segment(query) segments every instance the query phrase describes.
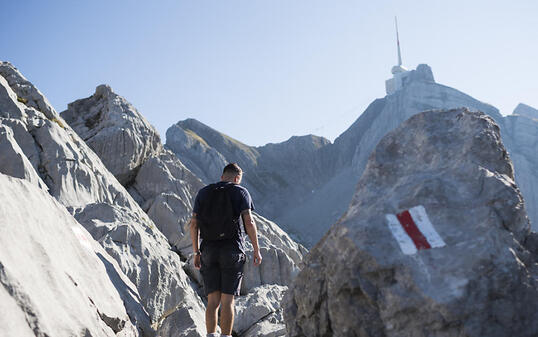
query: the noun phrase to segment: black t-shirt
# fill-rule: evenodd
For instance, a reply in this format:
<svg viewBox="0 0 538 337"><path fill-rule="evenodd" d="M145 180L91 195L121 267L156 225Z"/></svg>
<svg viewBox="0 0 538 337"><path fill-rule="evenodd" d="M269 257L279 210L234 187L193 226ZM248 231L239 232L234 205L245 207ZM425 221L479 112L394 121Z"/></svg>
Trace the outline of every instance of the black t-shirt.
<svg viewBox="0 0 538 337"><path fill-rule="evenodd" d="M217 186L234 185L228 189L230 196L233 208L234 215L240 219L239 224L240 222L241 234L235 239L212 241L202 240L201 247L208 244L215 245L227 245L232 244L243 252L244 252L244 237L242 219L240 216L241 212L248 209L254 210L254 205L251 196L246 188L237 184L230 182L217 182ZM193 210L194 213L199 214L201 207L201 205L207 202L208 194L210 190L208 185L199 191L195 199Z"/></svg>

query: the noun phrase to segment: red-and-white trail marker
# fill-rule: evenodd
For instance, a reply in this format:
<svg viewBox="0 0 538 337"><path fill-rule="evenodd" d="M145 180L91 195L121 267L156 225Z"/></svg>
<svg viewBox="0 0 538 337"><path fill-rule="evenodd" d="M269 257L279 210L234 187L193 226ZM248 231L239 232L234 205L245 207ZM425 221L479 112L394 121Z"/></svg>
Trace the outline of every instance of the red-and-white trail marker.
<svg viewBox="0 0 538 337"><path fill-rule="evenodd" d="M386 214L386 218L388 223L389 228L399 245L403 253L408 255L417 253L418 250L436 248L445 246L446 244L437 232L430 221L423 206L419 205L408 210L402 212L395 215L391 214Z"/></svg>

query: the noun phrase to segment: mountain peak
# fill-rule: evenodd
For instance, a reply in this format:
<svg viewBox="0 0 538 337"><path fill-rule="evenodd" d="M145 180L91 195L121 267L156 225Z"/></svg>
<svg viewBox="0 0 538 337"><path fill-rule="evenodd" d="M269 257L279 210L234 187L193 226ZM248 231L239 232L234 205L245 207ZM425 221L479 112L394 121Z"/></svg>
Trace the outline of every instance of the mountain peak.
<svg viewBox="0 0 538 337"><path fill-rule="evenodd" d="M393 77L385 81L386 87L386 92L388 96L398 91L407 85L412 82L418 81L427 82L435 82L432 70L427 64L419 64L415 70L408 71L404 68L400 71L393 72Z"/></svg>
<svg viewBox="0 0 538 337"><path fill-rule="evenodd" d="M532 118L534 119L538 119L538 110L530 106L523 103L519 103L512 113L514 115L520 115Z"/></svg>
<svg viewBox="0 0 538 337"><path fill-rule="evenodd" d="M112 88L107 84L102 84L97 86L95 92L94 96L99 97L105 97L111 94L114 94L114 92Z"/></svg>

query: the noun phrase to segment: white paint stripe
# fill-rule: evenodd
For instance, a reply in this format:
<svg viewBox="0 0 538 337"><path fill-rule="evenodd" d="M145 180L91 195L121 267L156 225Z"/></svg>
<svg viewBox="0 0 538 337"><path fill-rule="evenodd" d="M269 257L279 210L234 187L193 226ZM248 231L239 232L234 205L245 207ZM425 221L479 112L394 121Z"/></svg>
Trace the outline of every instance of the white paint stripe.
<svg viewBox="0 0 538 337"><path fill-rule="evenodd" d="M421 205L408 209L415 223L419 229L426 238L432 248L436 248L445 246L446 244L437 232L433 226L427 215L425 208Z"/></svg>
<svg viewBox="0 0 538 337"><path fill-rule="evenodd" d="M398 243L403 253L407 255L415 254L417 251L415 244L402 227L399 221L395 215L391 214L386 214L387 223L390 230L392 234Z"/></svg>

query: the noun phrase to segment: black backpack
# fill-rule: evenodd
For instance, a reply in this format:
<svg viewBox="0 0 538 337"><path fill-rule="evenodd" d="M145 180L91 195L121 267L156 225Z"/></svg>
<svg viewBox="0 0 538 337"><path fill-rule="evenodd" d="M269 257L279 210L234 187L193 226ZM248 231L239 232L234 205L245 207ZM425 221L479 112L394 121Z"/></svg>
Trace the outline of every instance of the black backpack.
<svg viewBox="0 0 538 337"><path fill-rule="evenodd" d="M217 240L232 239L237 237L239 228L239 218L234 215L233 206L229 191L233 184L229 184L221 185L212 183L209 187L208 195L205 201L201 206L200 214L197 215L198 222L202 239L210 241Z"/></svg>

